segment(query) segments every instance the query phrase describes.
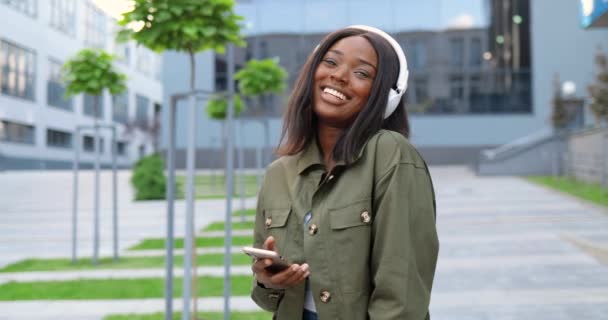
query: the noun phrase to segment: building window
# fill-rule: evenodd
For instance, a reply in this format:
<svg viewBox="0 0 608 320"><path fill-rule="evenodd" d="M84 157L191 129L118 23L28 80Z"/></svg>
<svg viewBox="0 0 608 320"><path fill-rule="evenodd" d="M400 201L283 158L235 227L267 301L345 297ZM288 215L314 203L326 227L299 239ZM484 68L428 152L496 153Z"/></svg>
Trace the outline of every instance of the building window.
<svg viewBox="0 0 608 320"><path fill-rule="evenodd" d="M34 126L21 124L4 120L0 120L0 141L5 142L25 144L29 144L33 145L35 142L35 130Z"/></svg>
<svg viewBox="0 0 608 320"><path fill-rule="evenodd" d="M37 0L0 0L0 4L5 5L14 9L31 17L37 17Z"/></svg>
<svg viewBox="0 0 608 320"><path fill-rule="evenodd" d="M33 101L35 98L35 55L34 51L26 49L5 40L0 40L0 84L1 92L4 94Z"/></svg>
<svg viewBox="0 0 608 320"><path fill-rule="evenodd" d="M128 143L123 141L117 141L116 144L116 149L117 155L121 156L125 156L127 155Z"/></svg>
<svg viewBox="0 0 608 320"><path fill-rule="evenodd" d="M61 63L58 62L52 59L49 59L49 77L47 83L47 105L67 110L73 110L73 99L64 97L65 91L65 87L61 80Z"/></svg>
<svg viewBox="0 0 608 320"><path fill-rule="evenodd" d="M126 124L128 121L128 92L126 91L121 94L112 96L112 115L113 121L120 123Z"/></svg>
<svg viewBox="0 0 608 320"><path fill-rule="evenodd" d="M57 130L47 129L47 146L49 147L69 149L72 148L72 134L68 132Z"/></svg>
<svg viewBox="0 0 608 320"><path fill-rule="evenodd" d="M419 40L412 40L408 48L410 54L411 66L413 70L417 70L425 68L427 64L427 57L428 55L425 41Z"/></svg>
<svg viewBox="0 0 608 320"><path fill-rule="evenodd" d="M104 112L102 96L92 96L84 93L84 104L83 113L88 116L95 117L99 119L102 119L104 115Z"/></svg>
<svg viewBox="0 0 608 320"><path fill-rule="evenodd" d="M147 128L148 124L148 115L149 103L149 99L145 97L140 95L136 95L136 125L142 128Z"/></svg>
<svg viewBox="0 0 608 320"><path fill-rule="evenodd" d="M469 54L469 65L473 67L480 67L482 63L482 55L483 55L482 51L481 39L477 38L472 38L471 40Z"/></svg>
<svg viewBox="0 0 608 320"><path fill-rule="evenodd" d="M461 38L454 38L450 39L450 66L453 67L462 67L464 64L464 40Z"/></svg>
<svg viewBox="0 0 608 320"><path fill-rule="evenodd" d="M68 35L72 36L76 35L76 0L50 0L50 26L59 31Z"/></svg>
<svg viewBox="0 0 608 320"><path fill-rule="evenodd" d="M155 61L155 54L150 50L142 46L138 46L136 49L136 70L148 76L155 75L154 67L156 62Z"/></svg>
<svg viewBox="0 0 608 320"><path fill-rule="evenodd" d="M95 136L85 135L83 137L82 143L82 147L83 151L88 152L94 152L95 150L95 141L94 137ZM104 153L104 139L103 137L99 137L99 141L100 145L99 149L99 153Z"/></svg>
<svg viewBox="0 0 608 320"><path fill-rule="evenodd" d="M415 102L418 104L424 103L429 98L428 89L428 82L426 78L418 78L414 80L414 84Z"/></svg>
<svg viewBox="0 0 608 320"><path fill-rule="evenodd" d="M106 25L106 17L102 11L93 3L87 1L85 4L85 10L84 29L85 43L90 46L103 49L105 47Z"/></svg>

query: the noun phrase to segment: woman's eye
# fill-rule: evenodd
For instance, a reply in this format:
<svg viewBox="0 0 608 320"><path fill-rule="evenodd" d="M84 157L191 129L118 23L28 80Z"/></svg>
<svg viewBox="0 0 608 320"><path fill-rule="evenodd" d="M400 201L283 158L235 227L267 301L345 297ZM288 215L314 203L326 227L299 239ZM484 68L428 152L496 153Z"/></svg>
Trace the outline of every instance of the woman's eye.
<svg viewBox="0 0 608 320"><path fill-rule="evenodd" d="M369 78L369 74L367 72L363 71L356 71L355 74L360 77L365 78Z"/></svg>
<svg viewBox="0 0 608 320"><path fill-rule="evenodd" d="M332 59L324 59L324 61L327 65L328 64L332 66L336 66L337 65L335 61Z"/></svg>

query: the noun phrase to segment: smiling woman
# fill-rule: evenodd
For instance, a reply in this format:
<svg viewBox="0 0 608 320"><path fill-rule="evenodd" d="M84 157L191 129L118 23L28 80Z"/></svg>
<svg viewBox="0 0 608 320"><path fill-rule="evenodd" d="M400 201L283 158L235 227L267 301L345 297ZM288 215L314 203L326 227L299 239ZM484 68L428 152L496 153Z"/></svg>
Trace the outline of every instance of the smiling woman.
<svg viewBox="0 0 608 320"><path fill-rule="evenodd" d="M256 260L252 266L256 278L251 296L261 307L275 313L275 319L291 319L429 319L428 309L438 250L438 242L435 225L435 204L433 187L426 163L408 141L409 125L402 97L406 88L408 72L404 52L395 40L381 30L365 26L353 26L328 34L306 61L287 106L278 160L269 166L259 194L254 235L254 247L275 251L291 264L290 268L277 272L272 271L272 261L265 259Z"/></svg>

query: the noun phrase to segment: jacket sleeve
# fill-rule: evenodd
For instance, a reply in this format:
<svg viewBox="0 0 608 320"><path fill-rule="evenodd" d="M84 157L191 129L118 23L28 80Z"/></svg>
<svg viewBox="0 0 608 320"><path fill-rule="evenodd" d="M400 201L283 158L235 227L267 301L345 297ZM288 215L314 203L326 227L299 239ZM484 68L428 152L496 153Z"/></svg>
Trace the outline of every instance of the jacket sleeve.
<svg viewBox="0 0 608 320"><path fill-rule="evenodd" d="M254 277L252 285L252 290L251 297L254 302L263 309L269 311L274 312L278 309L278 305L284 294L284 290L265 288L260 285ZM254 233L254 248L262 248L264 242L266 238L266 235L264 221L263 198L264 188L262 183L262 187L259 193L256 210Z"/></svg>
<svg viewBox="0 0 608 320"><path fill-rule="evenodd" d="M427 319L432 285L438 254L438 241L435 224L435 208L433 187L426 165L403 162L394 165L375 182L374 197L374 221L372 227L372 252L370 264L372 287L368 311L370 320L415 320Z"/></svg>

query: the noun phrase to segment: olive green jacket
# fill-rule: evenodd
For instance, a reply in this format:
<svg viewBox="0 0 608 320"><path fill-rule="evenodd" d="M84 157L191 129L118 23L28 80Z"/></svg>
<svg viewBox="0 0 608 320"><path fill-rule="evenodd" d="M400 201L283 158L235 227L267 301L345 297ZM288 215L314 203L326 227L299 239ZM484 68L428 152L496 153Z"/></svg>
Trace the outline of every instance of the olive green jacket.
<svg viewBox="0 0 608 320"><path fill-rule="evenodd" d="M370 139L352 164L346 166L339 161L331 172L325 173L321 154L315 142L298 155L282 157L269 166L259 194L255 226L254 246L260 248L267 237L271 235L276 239L275 249L290 262L310 264L309 282L319 318L323 320L393 319L408 320L427 319L431 290L438 253L438 241L435 224L435 201L432 183L426 164L411 144L402 135L383 129ZM254 281L251 298L262 308L274 312L277 320L300 320L303 312L305 284L284 290L262 288ZM312 219L304 225L304 217L310 210Z"/></svg>

